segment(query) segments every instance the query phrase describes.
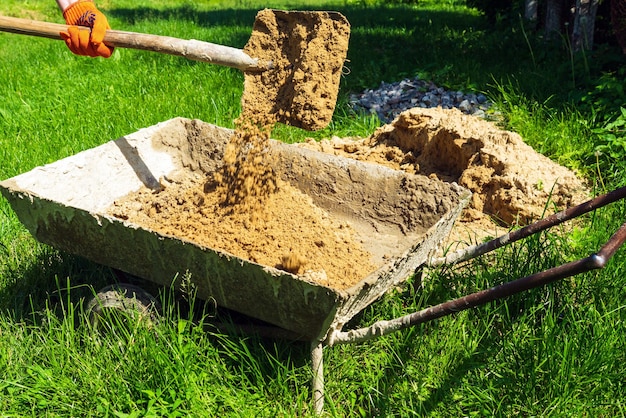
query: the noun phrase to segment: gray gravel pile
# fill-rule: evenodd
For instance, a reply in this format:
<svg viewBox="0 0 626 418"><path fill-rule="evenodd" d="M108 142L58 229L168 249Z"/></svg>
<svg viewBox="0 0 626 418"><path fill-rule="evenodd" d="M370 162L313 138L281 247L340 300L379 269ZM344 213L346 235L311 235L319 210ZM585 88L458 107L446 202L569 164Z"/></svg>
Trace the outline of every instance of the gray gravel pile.
<svg viewBox="0 0 626 418"><path fill-rule="evenodd" d="M376 114L383 123L389 123L402 112L408 109L416 107L428 108L440 106L445 109L456 108L467 114L484 117L491 104L484 94L466 93L458 91L449 91L437 86L433 82L421 80L417 77L413 79L406 79L393 83L382 82L379 88L366 90L361 93L351 95L349 99L353 109Z"/></svg>

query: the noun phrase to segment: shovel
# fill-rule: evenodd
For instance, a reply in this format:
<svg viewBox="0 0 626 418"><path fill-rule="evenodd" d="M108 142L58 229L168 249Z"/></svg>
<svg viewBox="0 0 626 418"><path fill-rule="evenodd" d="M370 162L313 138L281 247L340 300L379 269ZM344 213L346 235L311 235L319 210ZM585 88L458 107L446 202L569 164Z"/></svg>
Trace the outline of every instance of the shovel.
<svg viewBox="0 0 626 418"><path fill-rule="evenodd" d="M343 65L346 57L350 30L350 25L344 16L337 12L283 11L266 9L258 12L254 23L252 35L243 50L202 41L180 39L167 36L112 30L106 32L104 42L107 46L144 50L180 56L190 59L235 68L243 72L245 77L243 106L253 107L256 112L264 112L267 120L279 122L309 130L317 130L326 127L330 121L335 107ZM0 16L0 31L43 37L61 40L60 32L68 30L66 25L10 17ZM80 27L86 31L91 28Z"/></svg>

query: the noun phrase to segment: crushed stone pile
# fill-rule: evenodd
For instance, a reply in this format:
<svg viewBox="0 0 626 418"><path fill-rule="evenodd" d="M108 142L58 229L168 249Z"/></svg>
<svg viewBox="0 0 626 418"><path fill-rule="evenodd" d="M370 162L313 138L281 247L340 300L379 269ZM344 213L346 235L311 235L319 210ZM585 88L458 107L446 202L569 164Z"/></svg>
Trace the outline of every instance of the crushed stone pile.
<svg viewBox="0 0 626 418"><path fill-rule="evenodd" d="M375 89L367 89L361 92L351 94L348 101L354 110L375 114L384 123L390 123L402 112L415 107L426 108L440 107L446 109L456 108L467 114L485 118L489 117L492 104L484 94L471 92L467 93L460 91L447 90L430 81L424 80L418 77L406 78L400 81L391 83L383 82Z"/></svg>

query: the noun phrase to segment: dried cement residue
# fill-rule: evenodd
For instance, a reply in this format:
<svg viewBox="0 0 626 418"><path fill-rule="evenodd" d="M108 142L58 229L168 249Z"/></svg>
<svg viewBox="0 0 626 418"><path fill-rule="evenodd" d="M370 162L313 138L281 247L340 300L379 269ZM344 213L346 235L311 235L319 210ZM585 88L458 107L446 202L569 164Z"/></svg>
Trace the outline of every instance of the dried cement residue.
<svg viewBox="0 0 626 418"><path fill-rule="evenodd" d="M588 198L589 193L584 184L573 172L555 163L526 145L518 134L500 129L488 121L464 114L456 109L447 110L439 108L414 108L403 113L392 123L382 127L369 137L364 139L335 138L318 142L310 141L302 146L330 153L381 164L412 173L420 173L448 181L455 181L473 192L473 197L463 216L461 229L472 223L487 234L493 234L496 227L489 218L497 220L499 224L525 223L541 218L548 201L560 209L580 203Z"/></svg>

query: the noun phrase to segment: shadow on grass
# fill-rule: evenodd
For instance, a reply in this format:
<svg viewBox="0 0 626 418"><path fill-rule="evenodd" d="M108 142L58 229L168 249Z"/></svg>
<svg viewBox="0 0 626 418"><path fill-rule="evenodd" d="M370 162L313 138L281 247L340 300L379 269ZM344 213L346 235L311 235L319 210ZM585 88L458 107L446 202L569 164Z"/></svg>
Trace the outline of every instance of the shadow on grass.
<svg viewBox="0 0 626 418"><path fill-rule="evenodd" d="M36 313L45 310L47 306L53 310L60 304L70 301L76 304L93 296L94 290L103 286L114 277L112 271L108 268L85 259L62 252L48 246L38 244L38 254L29 257L30 263L26 266L6 267L3 272L3 279L7 284L0 288L0 309L7 313L17 322L36 320Z"/></svg>

